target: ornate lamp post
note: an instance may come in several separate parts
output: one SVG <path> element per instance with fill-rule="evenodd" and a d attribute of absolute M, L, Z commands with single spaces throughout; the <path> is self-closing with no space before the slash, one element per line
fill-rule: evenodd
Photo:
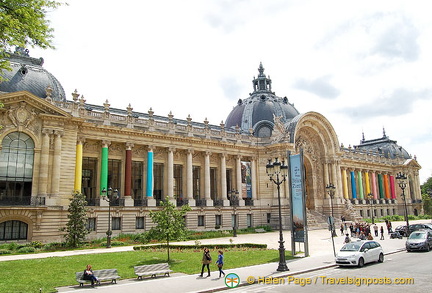
<path fill-rule="evenodd" d="M 374 220 L 373 205 L 372 206 L 373 194 L 371 193 L 370 192 L 367 196 L 368 199 L 370 204 L 371 219 L 371 223 L 374 224 Z"/>
<path fill-rule="evenodd" d="M 331 233 L 331 235 L 333 247 L 334 256 L 336 256 L 334 240 L 335 235 L 336 237 L 335 229 L 334 216 L 333 205 L 333 201 L 332 203 L 335 193 L 335 186 L 331 183 L 329 183 L 326 187 L 326 189 L 330 197 L 331 215 L 330 219 L 329 217 L 329 222 Z"/>
<path fill-rule="evenodd" d="M 402 198 L 404 203 L 404 207 L 405 213 L 404 212 L 407 229 L 407 237 L 410 235 L 409 224 L 407 207 L 405 194 L 404 191 L 407 185 L 406 181 L 407 177 L 404 173 L 400 172 L 399 172 L 396 177 L 396 179 L 398 182 L 399 187 L 402 189 Z"/>
<path fill-rule="evenodd" d="M 238 205 L 238 198 L 239 192 L 236 190 L 231 190 L 230 192 L 229 190 L 230 199 L 230 203 L 232 207 L 233 205 L 233 237 L 237 237 L 237 216 L 235 213 L 235 206 Z"/>
<path fill-rule="evenodd" d="M 108 229 L 106 233 L 107 237 L 107 248 L 111 248 L 111 237 L 112 233 L 111 226 L 111 216 L 110 212 L 111 202 L 117 200 L 119 196 L 118 194 L 118 190 L 116 189 L 113 190 L 110 186 L 107 191 L 104 187 L 102 191 L 101 190 L 102 195 L 102 199 L 108 202 Z"/>
<path fill-rule="evenodd" d="M 266 167 L 266 172 L 269 177 L 270 181 L 271 181 L 277 185 L 278 199 L 279 224 L 279 263 L 277 271 L 289 271 L 286 263 L 284 243 L 282 231 L 282 221 L 281 210 L 280 189 L 280 185 L 285 182 L 288 174 L 288 166 L 283 163 L 285 162 L 280 163 L 276 157 L 273 164 L 270 159 Z M 273 178 L 276 176 L 276 179 Z"/>

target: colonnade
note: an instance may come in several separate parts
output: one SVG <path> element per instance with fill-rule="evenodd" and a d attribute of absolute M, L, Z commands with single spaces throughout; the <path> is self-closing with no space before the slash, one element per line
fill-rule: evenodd
<path fill-rule="evenodd" d="M 212 198 L 224 201 L 228 201 L 228 195 L 227 188 L 233 188 L 240 192 L 242 189 L 242 156 L 225 153 L 219 153 L 218 157 L 219 161 L 217 166 L 211 165 L 211 158 L 212 152 L 208 151 L 201 151 L 204 158 L 203 199 L 210 202 Z M 167 158 L 162 162 L 167 164 L 166 166 L 167 176 L 165 177 L 167 190 L 163 192 L 165 196 L 173 198 L 174 194 L 174 155 L 177 150 L 174 146 L 166 148 Z M 109 146 L 111 142 L 107 141 L 102 141 L 100 160 L 100 170 L 99 183 L 100 193 L 103 189 L 108 190 L 108 170 Z M 132 143 L 126 143 L 124 162 L 125 166 L 124 179 L 124 189 L 122 196 L 127 197 L 131 197 L 132 167 L 132 150 L 134 146 Z M 153 199 L 154 176 L 153 172 L 154 160 L 154 146 L 148 146 L 146 162 L 147 170 L 143 178 L 146 183 L 146 193 L 144 196 L 149 199 Z M 193 159 L 194 149 L 186 149 L 186 190 L 184 198 L 188 200 L 189 204 L 194 203 L 193 190 Z M 76 160 L 74 188 L 77 193 L 81 190 L 82 182 L 83 139 L 78 139 L 76 146 Z M 257 169 L 256 158 L 247 159 L 251 164 L 251 182 L 252 198 L 257 200 Z M 227 156 L 235 158 L 233 178 L 233 186 L 227 186 Z M 211 194 L 211 179 L 210 171 L 211 167 L 215 167 L 219 169 L 217 181 L 218 186 L 218 190 L 217 194 Z M 225 202 L 223 205 L 229 205 L 229 203 Z M 241 195 L 239 199 L 241 201 Z"/>

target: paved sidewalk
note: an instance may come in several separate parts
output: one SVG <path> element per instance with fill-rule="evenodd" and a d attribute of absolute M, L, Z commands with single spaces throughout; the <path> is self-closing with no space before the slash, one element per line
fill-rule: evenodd
<path fill-rule="evenodd" d="M 103 284 L 92 288 L 88 286 L 80 287 L 76 284 L 70 286 L 58 288 L 58 292 L 88 292 L 88 290 L 96 290 L 100 293 L 111 293 L 124 291 L 129 293 L 148 292 L 168 293 L 177 292 L 210 292 L 218 290 L 228 289 L 225 284 L 224 278 L 219 279 L 217 269 L 213 265 L 211 277 L 205 278 L 198 277 L 201 267 L 199 260 L 195 260 L 190 263 L 197 266 L 197 274 L 190 275 L 175 273 L 168 277 L 148 278 L 143 280 L 131 279 L 119 280 L 117 284 Z M 297 257 L 287 262 L 288 272 L 277 272 L 278 262 L 247 267 L 225 270 L 226 274 L 234 273 L 239 276 L 242 284 L 246 283 L 246 278 L 251 276 L 256 278 L 270 276 L 274 277 L 291 275 L 327 267 L 335 266 L 333 252 L 333 247 L 329 230 L 311 230 L 309 234 L 309 247 L 310 257 Z M 240 234 L 236 237 L 231 237 L 201 240 L 201 244 L 228 244 L 232 238 L 235 243 L 263 243 L 274 249 L 278 248 L 279 232 L 274 232 L 258 234 Z M 96 253 L 105 253 L 134 250 L 132 246 L 118 247 L 98 249 L 44 253 L 32 255 L 0 256 L 0 261 L 23 259 L 85 254 Z M 406 239 L 391 239 L 386 233 L 385 240 L 378 240 L 381 244 L 386 255 L 392 253 L 404 250 Z M 290 231 L 284 231 L 285 249 L 291 250 Z M 339 234 L 334 240 L 336 252 L 343 245 L 344 237 Z M 403 223 L 394 221 L 393 228 Z M 179 242 L 185 244 L 194 244 L 194 241 Z M 411 222 L 431 222 L 429 220 Z"/>

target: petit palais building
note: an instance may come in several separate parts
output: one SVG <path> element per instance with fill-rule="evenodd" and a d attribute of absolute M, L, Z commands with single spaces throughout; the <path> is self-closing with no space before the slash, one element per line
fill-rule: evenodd
<path fill-rule="evenodd" d="M 383 129 L 383 137 L 370 140 L 361 139 L 359 144 L 347 147 L 340 144 L 332 124 L 318 112 L 300 113 L 286 97 L 279 97 L 273 92 L 271 79 L 265 74 L 261 63 L 252 82 L 253 91 L 238 102 L 221 125 L 212 125 L 207 120 L 198 122 L 189 117 L 180 119 L 171 114 L 159 117 L 152 110 L 136 112 L 129 103 L 124 109 L 111 108 L 108 100 L 102 105 L 89 104 L 77 91 L 66 95 L 60 82 L 43 67 L 43 59 L 30 57 L 27 50 L 18 50 L 10 56 L 12 71 L 1 72 L 5 80 L 0 83 L 0 102 L 4 105 L 0 110 L 0 233 L 0 241 L 24 241 L 61 242 L 64 234 L 59 230 L 67 224 L 68 206 L 75 191 L 81 192 L 87 199 L 89 239 L 105 237 L 108 229 L 108 211 L 110 207 L 113 236 L 123 233 L 139 233 L 148 231 L 153 225 L 148 212 L 158 210 L 161 201 L 168 199 L 178 206 L 188 204 L 191 208 L 185 218 L 187 228 L 196 231 L 218 229 L 228 230 L 267 225 L 277 228 L 279 224 L 277 185 L 272 183 L 266 173 L 266 163 L 276 158 L 287 163 L 287 153 L 296 154 L 303 152 L 305 193 L 308 228 L 325 227 L 332 208 L 336 219 L 359 220 L 372 216 L 404 215 L 405 204 L 395 176 L 400 172 L 407 174 L 407 186 L 404 191 L 408 214 L 422 214 L 419 174 L 420 165 L 406 150 L 388 137 Z M 287 179 L 280 187 L 283 229 L 290 229 L 290 187 Z M 335 186 L 334 196 L 330 197 L 325 188 L 329 183 Z M 111 204 L 102 198 L 102 193 L 111 197 Z"/>

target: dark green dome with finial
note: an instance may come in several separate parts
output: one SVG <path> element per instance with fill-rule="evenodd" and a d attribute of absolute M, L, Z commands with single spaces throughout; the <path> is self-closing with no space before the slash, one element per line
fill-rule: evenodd
<path fill-rule="evenodd" d="M 11 53 L 8 59 L 10 61 L 11 71 L 5 70 L 0 73 L 4 80 L 0 84 L 0 92 L 6 92 L 27 91 L 41 98 L 46 98 L 49 96 L 52 100 L 59 101 L 66 101 L 64 89 L 58 80 L 53 75 L 43 68 L 44 58 L 33 58 L 29 56 L 29 52 L 27 49 L 17 48 L 14 53 Z"/>
<path fill-rule="evenodd" d="M 251 130 L 256 137 L 270 137 L 272 133 L 275 124 L 274 117 L 281 117 L 281 122 L 286 125 L 296 116 L 300 114 L 299 113 L 293 104 L 289 103 L 287 96 L 283 98 L 276 96 L 272 89 L 272 83 L 270 77 L 265 75 L 262 63 L 261 62 L 258 69 L 259 73 L 258 77 L 253 79 L 253 91 L 247 99 L 239 99 L 237 104 L 228 116 L 225 123 L 227 128 L 235 128 L 238 126 L 242 132 L 249 133 Z"/>

